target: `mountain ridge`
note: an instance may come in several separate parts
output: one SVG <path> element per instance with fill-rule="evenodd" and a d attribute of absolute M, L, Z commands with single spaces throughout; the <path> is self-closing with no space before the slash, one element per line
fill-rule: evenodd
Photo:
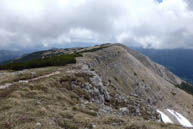
<path fill-rule="evenodd" d="M 191 122 L 193 121 L 193 112 L 192 108 L 193 104 L 192 100 L 193 96 L 182 90 L 176 86 L 186 82 L 181 79 L 167 70 L 166 68 L 152 61 L 147 57 L 121 44 L 105 44 L 86 48 L 61 49 L 54 50 L 41 54 L 41 59 L 43 60 L 48 56 L 67 54 L 82 54 L 76 57 L 76 62 L 62 66 L 56 66 L 23 70 L 14 72 L 5 72 L 0 75 L 0 84 L 17 82 L 12 85 L 4 89 L 0 89 L 0 101 L 5 105 L 1 105 L 0 108 L 5 110 L 4 112 L 13 116 L 17 117 L 23 114 L 26 114 L 24 121 L 11 119 L 10 122 L 16 124 L 15 127 L 37 127 L 37 123 L 43 128 L 70 128 L 77 129 L 94 128 L 99 129 L 103 128 L 108 129 L 131 129 L 135 128 L 140 129 L 160 129 L 164 128 L 173 129 L 183 128 L 179 121 L 171 119 L 175 125 L 165 124 L 157 121 L 164 121 L 164 120 L 158 111 L 165 113 L 165 109 L 172 109 L 168 111 L 174 111 L 181 114 Z M 9 123 L 0 119 L 0 126 L 7 128 L 4 125 L 10 126 Z M 56 75 L 47 77 L 46 75 L 54 75 L 51 73 L 59 73 Z M 16 103 L 20 104 L 16 106 L 12 106 Z M 20 113 L 15 112 L 16 108 Z M 48 126 L 47 122 L 51 123 Z M 10 75 L 11 77 L 7 80 Z M 27 118 L 28 122 L 25 121 Z"/>

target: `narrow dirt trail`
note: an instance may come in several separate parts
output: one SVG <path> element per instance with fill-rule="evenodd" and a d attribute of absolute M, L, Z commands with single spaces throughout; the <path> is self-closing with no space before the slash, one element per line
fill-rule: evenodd
<path fill-rule="evenodd" d="M 29 79 L 25 80 L 20 80 L 16 82 L 3 84 L 4 85 L 0 85 L 0 89 L 3 89 L 8 88 L 16 84 L 21 83 L 27 83 L 38 80 L 43 78 L 47 78 L 61 73 L 58 71 L 45 75 L 34 78 Z"/>

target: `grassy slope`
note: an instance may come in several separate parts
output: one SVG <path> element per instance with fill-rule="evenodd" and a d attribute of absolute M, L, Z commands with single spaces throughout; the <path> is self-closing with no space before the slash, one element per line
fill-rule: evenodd
<path fill-rule="evenodd" d="M 88 97 L 88 95 L 85 91 L 78 87 L 74 89 L 70 83 L 75 80 L 81 83 L 86 83 L 88 77 L 83 74 L 77 75 L 72 73 L 66 72 L 72 69 L 68 66 L 54 70 L 60 70 L 62 74 L 48 78 L 47 78 L 32 82 L 28 84 L 19 84 L 4 90 L 0 90 L 0 125 L 1 129 L 22 129 L 20 128 L 31 129 L 38 128 L 37 123 L 41 123 L 41 129 L 57 129 L 62 128 L 71 129 L 75 129 L 82 128 L 80 129 L 90 128 L 91 123 L 96 124 L 96 129 L 153 129 L 176 129 L 181 128 L 174 125 L 168 126 L 160 123 L 154 122 L 145 122 L 138 118 L 132 118 L 128 116 L 122 118 L 118 115 L 96 116 L 99 109 L 98 105 L 92 103 L 88 103 L 85 108 L 82 108 L 81 103 L 81 97 L 86 101 Z M 45 69 L 40 69 L 43 71 Z M 36 69 L 33 70 L 36 71 Z"/>

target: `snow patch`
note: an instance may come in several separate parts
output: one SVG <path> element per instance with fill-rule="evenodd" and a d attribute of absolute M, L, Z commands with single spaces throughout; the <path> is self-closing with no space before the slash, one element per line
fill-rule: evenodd
<path fill-rule="evenodd" d="M 172 110 L 168 109 L 166 110 L 173 115 L 178 121 L 182 126 L 187 127 L 193 127 L 193 126 L 190 121 L 181 114 Z"/>
<path fill-rule="evenodd" d="M 169 117 L 164 113 L 159 110 L 156 111 L 161 115 L 162 122 L 163 121 L 165 123 L 172 123 L 173 125 L 173 123 Z"/>

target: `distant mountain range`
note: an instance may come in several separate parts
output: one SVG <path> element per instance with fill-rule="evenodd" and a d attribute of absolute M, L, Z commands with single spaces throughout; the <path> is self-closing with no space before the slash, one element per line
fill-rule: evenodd
<path fill-rule="evenodd" d="M 166 67 L 175 74 L 187 81 L 193 84 L 193 50 L 189 49 L 164 49 L 162 50 L 152 49 L 134 48 L 134 49 L 143 54 L 147 56 L 154 61 L 160 64 L 165 66 Z"/>
<path fill-rule="evenodd" d="M 24 52 L 18 51 L 4 50 L 0 50 L 0 63 L 11 60 L 15 59 L 19 57 L 24 54 Z"/>

